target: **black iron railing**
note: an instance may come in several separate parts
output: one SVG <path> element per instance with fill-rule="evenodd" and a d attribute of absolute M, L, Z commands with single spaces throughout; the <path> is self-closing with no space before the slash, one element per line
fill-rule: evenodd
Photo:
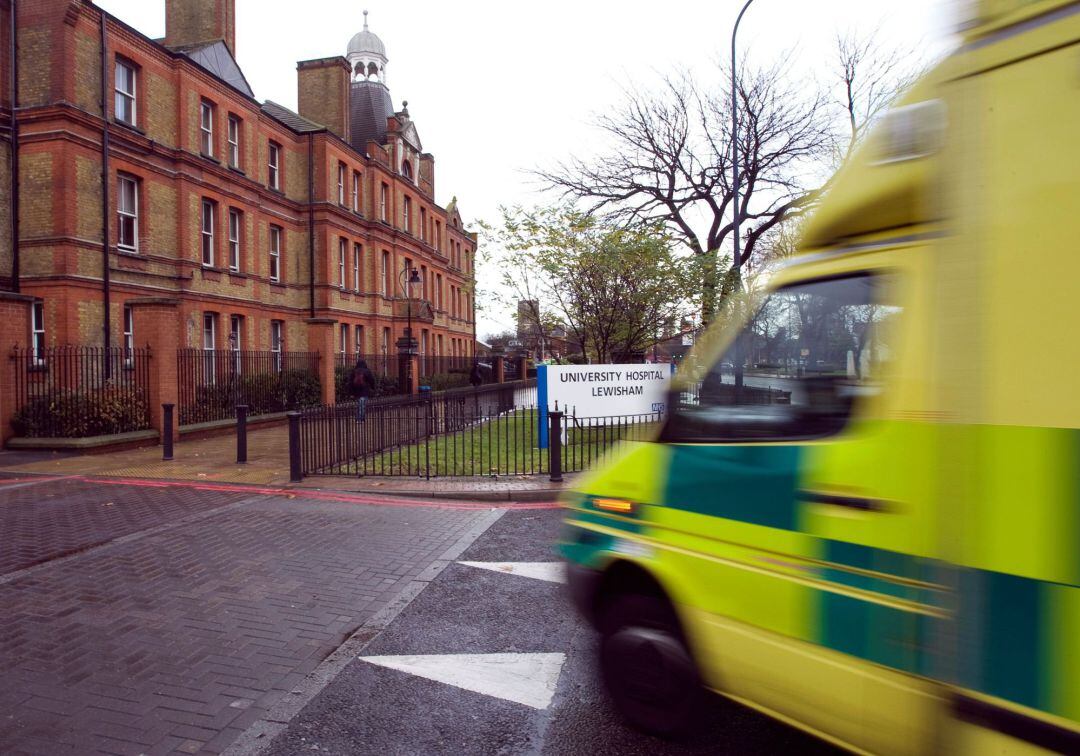
<path fill-rule="evenodd" d="M 235 418 L 237 405 L 247 405 L 250 417 L 319 405 L 322 398 L 318 367 L 320 356 L 317 352 L 292 352 L 183 349 L 178 350 L 177 359 L 179 425 L 183 426 Z"/>
<path fill-rule="evenodd" d="M 81 438 L 150 429 L 149 386 L 150 348 L 109 348 L 74 346 L 57 346 L 38 350 L 15 347 L 10 355 L 15 381 L 15 412 L 11 422 L 15 435 L 22 437 Z"/>
<path fill-rule="evenodd" d="M 434 391 L 456 388 L 470 385 L 470 376 L 474 363 L 474 359 L 466 356 L 450 356 L 418 355 L 418 368 L 419 384 L 428 386 Z"/>
<path fill-rule="evenodd" d="M 395 354 L 371 354 L 337 353 L 335 360 L 335 395 L 337 402 L 352 400 L 353 395 L 349 387 L 353 371 L 358 359 L 363 359 L 375 378 L 375 385 L 372 391 L 372 397 L 398 396 L 407 393 L 408 387 L 399 380 L 399 357 Z"/>
<path fill-rule="evenodd" d="M 492 390 L 450 391 L 407 400 L 373 400 L 367 403 L 361 419 L 356 402 L 316 407 L 297 415 L 295 440 L 296 476 L 319 474 L 426 477 L 530 475 L 560 471 L 577 472 L 589 467 L 608 450 L 625 442 L 652 439 L 662 420 L 660 413 L 587 418 L 571 416 L 560 417 L 559 430 L 549 429 L 549 447 L 540 448 L 541 415 L 536 406 L 534 381 L 515 384 L 496 384 Z M 552 448 L 562 453 L 552 458 Z"/>
<path fill-rule="evenodd" d="M 458 432 L 477 422 L 478 418 L 498 416 L 518 406 L 534 405 L 537 397 L 536 380 L 485 385 L 477 389 L 470 387 L 412 396 L 374 398 L 366 401 L 364 422 L 358 420 L 356 400 L 321 406 L 303 412 L 300 423 L 303 473 L 351 474 L 348 465 L 357 458 L 420 442 L 428 437 Z"/>

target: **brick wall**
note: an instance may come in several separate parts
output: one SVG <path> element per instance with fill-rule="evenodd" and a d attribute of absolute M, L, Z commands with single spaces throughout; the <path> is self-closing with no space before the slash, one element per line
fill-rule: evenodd
<path fill-rule="evenodd" d="M 177 300 L 171 316 L 178 344 L 201 346 L 201 313 L 219 312 L 219 339 L 226 336 L 230 314 L 244 316 L 246 348 L 269 349 L 270 320 L 286 321 L 286 349 L 301 351 L 314 348 L 305 319 L 309 316 L 308 135 L 295 133 L 262 111 L 258 104 L 213 78 L 203 70 L 130 29 L 108 21 L 110 67 L 118 54 L 135 64 L 138 72 L 137 129 L 111 126 L 109 235 L 117 240 L 117 172 L 133 175 L 139 181 L 139 248 L 137 256 L 112 250 L 110 258 L 112 341 L 120 344 L 125 302 L 164 297 Z M 92 4 L 62 0 L 24 0 L 20 4 L 21 83 L 22 281 L 23 292 L 44 299 L 48 342 L 102 344 L 101 123 L 95 115 L 100 91 L 99 14 Z M 448 267 L 446 259 L 418 240 L 421 203 L 427 208 L 429 220 L 444 220 L 443 246 L 451 234 L 442 209 L 430 203 L 431 196 L 379 164 L 382 147 L 370 148 L 377 158 L 366 159 L 333 134 L 314 134 L 317 316 L 364 328 L 368 350 L 379 351 L 383 326 L 392 328 L 392 342 L 406 325 L 390 299 L 379 296 L 381 251 L 390 250 L 395 277 L 405 256 L 443 276 L 444 287 L 465 285 L 466 277 Z M 392 221 L 399 225 L 402 188 L 412 195 L 415 239 L 376 221 L 379 186 L 385 180 L 398 207 Z M 348 239 L 347 279 L 351 288 L 353 243 L 363 245 L 362 292 L 341 293 L 337 286 L 337 239 Z M 216 199 L 216 261 L 214 270 L 203 270 L 200 248 L 201 198 Z M 199 101 L 205 96 L 217 104 L 215 162 L 199 156 Z M 243 211 L 241 273 L 227 271 L 228 208 Z M 224 165 L 228 114 L 242 118 L 241 174 Z M 284 228 L 280 286 L 268 282 L 269 224 Z M 272 139 L 282 146 L 282 193 L 267 189 L 267 142 Z M 443 333 L 445 343 L 471 335 L 468 323 L 440 318 L 431 330 L 431 344 Z M 366 219 L 351 212 L 352 171 L 362 171 Z M 337 161 L 347 163 L 346 208 L 337 207 Z M 347 72 L 339 66 L 311 72 L 333 83 L 339 72 L 347 85 Z M 7 226 L 0 221 L 0 277 L 3 264 Z M 0 189 L 0 220 L 11 188 L 8 181 Z M 8 163 L 0 141 L 0 179 Z M 338 118 L 332 102 L 328 102 L 326 121 Z"/>
<path fill-rule="evenodd" d="M 316 123 L 324 125 L 341 138 L 347 139 L 350 133 L 349 120 L 350 70 L 347 61 L 342 57 L 299 62 L 297 66 L 298 72 L 298 106 L 300 115 Z"/>
<path fill-rule="evenodd" d="M 11 243 L 10 206 L 12 189 L 11 174 L 11 154 L 10 143 L 5 140 L 0 140 L 0 289 L 5 289 L 12 276 L 13 264 L 13 249 Z"/>
<path fill-rule="evenodd" d="M 166 30 L 165 45 L 172 47 L 189 45 L 216 40 L 223 40 L 235 55 L 235 19 L 234 0 L 166 0 Z"/>

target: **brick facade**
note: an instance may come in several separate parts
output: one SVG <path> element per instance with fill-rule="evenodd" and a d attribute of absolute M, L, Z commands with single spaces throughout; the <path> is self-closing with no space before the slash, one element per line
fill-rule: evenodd
<path fill-rule="evenodd" d="M 18 3 L 19 83 L 19 281 L 11 282 L 10 199 L 13 184 L 7 127 L 0 131 L 0 285 L 44 301 L 47 344 L 102 345 L 104 336 L 104 264 L 109 265 L 110 343 L 122 344 L 124 305 L 176 300 L 167 315 L 178 323 L 177 347 L 202 346 L 202 314 L 218 314 L 217 347 L 226 349 L 230 316 L 243 317 L 242 349 L 269 349 L 271 320 L 285 321 L 286 350 L 326 349 L 325 321 L 364 327 L 364 353 L 392 352 L 405 327 L 406 311 L 394 299 L 404 261 L 424 270 L 429 306 L 413 330 L 418 339 L 425 330 L 430 353 L 472 355 L 475 333 L 472 287 L 476 236 L 464 230 L 453 202 L 448 210 L 434 204 L 434 160 L 426 153 L 417 161 L 415 182 L 401 173 L 400 139 L 361 151 L 347 143 L 349 65 L 337 57 L 298 64 L 302 118 L 290 119 L 194 62 L 189 47 L 219 40 L 235 50 L 233 0 L 166 0 L 168 47 L 146 37 L 86 0 L 24 0 Z M 136 249 L 120 249 L 120 177 L 136 181 Z M 135 123 L 121 122 L 113 88 L 118 62 L 135 69 Z M 0 120 L 9 121 L 9 74 L 6 49 L 0 52 Z M 203 202 L 213 203 L 212 259 L 203 263 Z M 230 211 L 239 214 L 239 265 L 230 267 Z M 202 145 L 201 108 L 211 107 L 213 128 L 209 155 Z M 10 4 L 0 0 L 0 41 L 5 44 L 12 20 Z M 277 280 L 271 280 L 271 229 L 281 241 Z M 380 221 L 380 186 L 388 185 L 392 216 Z M 238 164 L 231 166 L 230 119 L 236 122 Z M 274 187 L 269 166 L 271 143 L 278 148 L 278 179 Z M 108 129 L 107 179 L 102 181 L 104 131 Z M 135 318 L 135 344 L 142 345 L 151 334 L 138 333 L 143 318 Z M 106 121 L 101 116 L 101 77 L 106 81 Z M 346 253 L 344 287 L 338 255 L 343 239 Z M 353 175 L 359 176 L 358 210 L 352 204 Z M 360 287 L 355 286 L 352 266 L 359 250 Z M 162 305 L 156 303 L 146 322 L 160 322 Z M 345 193 L 338 195 L 338 166 L 344 167 Z M 408 230 L 403 217 L 405 196 L 412 206 Z M 105 71 L 101 51 L 102 15 L 106 38 Z M 103 251 L 103 229 L 110 235 L 107 256 Z M 384 252 L 390 263 L 390 275 L 382 274 Z"/>

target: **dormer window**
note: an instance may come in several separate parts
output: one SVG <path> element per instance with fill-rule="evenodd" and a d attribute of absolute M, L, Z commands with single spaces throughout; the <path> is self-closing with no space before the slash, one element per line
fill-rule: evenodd
<path fill-rule="evenodd" d="M 411 165 L 408 160 L 404 160 L 402 164 L 402 175 L 411 181 L 413 176 Z"/>

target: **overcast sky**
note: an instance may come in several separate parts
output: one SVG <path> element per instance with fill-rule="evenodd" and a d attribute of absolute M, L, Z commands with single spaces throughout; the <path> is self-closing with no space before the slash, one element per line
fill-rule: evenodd
<path fill-rule="evenodd" d="M 363 27 L 362 10 L 369 9 L 369 26 L 386 44 L 388 83 L 397 108 L 406 99 L 425 149 L 436 158 L 436 200 L 444 206 L 455 194 L 465 220 L 495 219 L 499 204 L 530 203 L 539 199 L 525 169 L 549 165 L 572 154 L 583 158 L 604 149 L 590 123 L 592 115 L 618 102 L 620 87 L 630 83 L 646 84 L 665 72 L 682 68 L 708 77 L 729 50 L 731 26 L 742 0 L 695 2 L 680 0 L 547 0 L 543 2 L 459 0 L 455 2 L 360 0 L 237 0 L 237 59 L 259 100 L 272 100 L 296 109 L 296 61 L 345 54 L 350 38 Z M 837 32 L 851 29 L 865 34 L 877 28 L 889 44 L 909 45 L 934 58 L 948 48 L 953 5 L 945 0 L 754 0 L 739 29 L 739 48 L 761 62 L 792 55 L 798 70 L 825 75 Z M 150 37 L 164 37 L 164 0 L 98 0 L 98 4 Z M 490 308 L 478 313 L 480 336 L 513 326 L 511 313 Z"/>

